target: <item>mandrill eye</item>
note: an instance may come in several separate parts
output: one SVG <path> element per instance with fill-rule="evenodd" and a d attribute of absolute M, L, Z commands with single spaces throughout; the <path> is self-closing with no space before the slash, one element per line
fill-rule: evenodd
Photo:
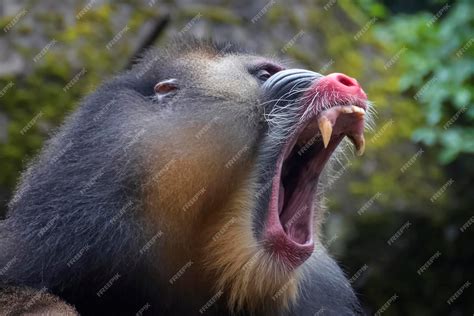
<path fill-rule="evenodd" d="M 256 77 L 260 80 L 264 82 L 270 78 L 272 74 L 267 70 L 263 69 L 261 69 L 256 73 Z"/>
<path fill-rule="evenodd" d="M 265 82 L 271 77 L 278 72 L 284 69 L 284 68 L 276 64 L 270 63 L 265 63 L 263 64 L 259 64 L 254 66 L 249 69 L 249 72 L 262 83 Z"/>

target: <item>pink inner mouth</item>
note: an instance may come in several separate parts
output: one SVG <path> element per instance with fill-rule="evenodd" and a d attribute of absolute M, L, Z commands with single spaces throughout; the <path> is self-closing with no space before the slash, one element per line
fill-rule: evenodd
<path fill-rule="evenodd" d="M 359 99 L 357 103 L 352 100 L 352 106 L 343 100 L 337 103 L 346 105 L 335 105 L 323 111 L 317 109 L 310 105 L 311 113 L 305 121 L 288 139 L 277 161 L 275 174 L 272 180 L 272 187 L 269 205 L 269 209 L 265 232 L 267 247 L 290 267 L 295 268 L 304 262 L 312 253 L 314 249 L 313 232 L 313 215 L 314 203 L 319 177 L 325 165 L 334 151 L 346 135 L 354 142 L 358 151 L 364 146 L 363 142 L 364 116 L 366 105 L 364 100 Z M 320 122 L 322 116 L 332 125 L 332 132 L 325 148 L 322 134 L 326 133 Z"/>

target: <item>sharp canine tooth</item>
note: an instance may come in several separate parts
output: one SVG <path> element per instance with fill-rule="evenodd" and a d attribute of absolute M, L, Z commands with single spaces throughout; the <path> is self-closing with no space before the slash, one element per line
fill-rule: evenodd
<path fill-rule="evenodd" d="M 353 135 L 350 135 L 349 137 L 353 144 L 355 145 L 356 149 L 356 155 L 358 156 L 362 156 L 365 151 L 365 139 L 363 134 L 357 134 Z"/>
<path fill-rule="evenodd" d="M 363 134 L 362 134 L 360 135 L 359 136 L 359 144 L 360 144 L 359 148 L 358 148 L 356 153 L 358 156 L 362 156 L 364 154 L 365 150 L 365 139 Z"/>
<path fill-rule="evenodd" d="M 332 131 L 332 125 L 330 121 L 325 116 L 321 116 L 318 120 L 318 125 L 322 135 L 324 146 L 326 149 L 328 145 L 331 137 Z"/>
<path fill-rule="evenodd" d="M 365 139 L 363 134 L 357 134 L 352 136 L 354 139 L 354 144 L 356 147 L 356 154 L 357 156 L 361 156 L 364 154 L 365 150 Z"/>

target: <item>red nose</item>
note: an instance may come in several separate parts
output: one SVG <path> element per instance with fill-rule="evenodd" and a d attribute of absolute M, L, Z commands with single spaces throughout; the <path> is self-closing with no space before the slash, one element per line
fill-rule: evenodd
<path fill-rule="evenodd" d="M 358 82 L 354 79 L 348 76 L 341 73 L 333 73 L 326 76 L 320 80 L 320 84 L 324 84 L 328 89 L 339 92 L 343 94 L 353 95 L 367 100 L 367 96 L 360 86 Z"/>

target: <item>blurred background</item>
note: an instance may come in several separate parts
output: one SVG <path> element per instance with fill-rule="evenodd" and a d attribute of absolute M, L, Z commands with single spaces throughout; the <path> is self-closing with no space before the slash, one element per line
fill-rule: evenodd
<path fill-rule="evenodd" d="M 154 0 L 90 1 L 52 0 L 35 1 L 1 0 L 0 12 L 0 218 L 5 215 L 6 207 L 21 173 L 65 116 L 75 108 L 82 97 L 94 90 L 101 81 L 130 66 L 138 54 L 151 45 L 164 46 L 173 36 L 190 35 L 240 43 L 251 50 L 286 60 L 321 73 L 342 72 L 359 80 L 378 111 L 375 130 L 366 134 L 366 154 L 361 158 L 348 157 L 335 166 L 326 188 L 329 210 L 325 224 L 325 243 L 345 271 L 368 313 L 388 315 L 474 315 L 474 214 L 473 204 L 474 166 L 474 3 L 468 0 L 455 2 L 429 1 L 324 0 L 320 1 L 247 0 L 234 1 L 218 0 L 198 3 L 190 0 L 164 1 Z"/>

